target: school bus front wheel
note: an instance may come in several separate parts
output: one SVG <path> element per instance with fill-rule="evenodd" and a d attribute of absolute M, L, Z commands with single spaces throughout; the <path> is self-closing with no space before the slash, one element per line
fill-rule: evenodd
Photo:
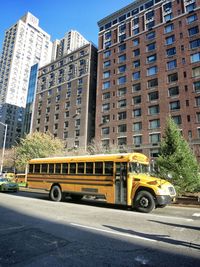
<path fill-rule="evenodd" d="M 133 206 L 136 210 L 141 212 L 148 213 L 155 209 L 155 201 L 153 196 L 150 192 L 143 190 L 138 192 L 135 198 Z"/>

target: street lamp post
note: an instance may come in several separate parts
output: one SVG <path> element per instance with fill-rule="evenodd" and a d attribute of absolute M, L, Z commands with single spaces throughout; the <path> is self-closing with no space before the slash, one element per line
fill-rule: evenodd
<path fill-rule="evenodd" d="M 3 168 L 4 159 L 5 147 L 6 143 L 7 129 L 7 124 L 5 124 L 1 122 L 0 123 L 0 124 L 4 126 L 5 128 L 4 139 L 2 151 L 2 157 L 0 169 L 0 174 L 2 174 Z"/>

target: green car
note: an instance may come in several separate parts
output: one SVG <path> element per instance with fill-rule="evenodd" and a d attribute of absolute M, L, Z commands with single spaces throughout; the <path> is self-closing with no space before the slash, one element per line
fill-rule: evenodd
<path fill-rule="evenodd" d="M 17 192 L 19 189 L 19 187 L 17 183 L 13 182 L 6 178 L 0 177 L 0 192 Z"/>

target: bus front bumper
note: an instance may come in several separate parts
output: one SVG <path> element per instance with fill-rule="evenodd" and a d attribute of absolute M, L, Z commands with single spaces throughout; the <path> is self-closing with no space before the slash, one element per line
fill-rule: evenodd
<path fill-rule="evenodd" d="M 159 206 L 170 204 L 173 200 L 174 199 L 170 196 L 168 195 L 164 195 L 162 196 L 156 196 L 156 204 Z"/>

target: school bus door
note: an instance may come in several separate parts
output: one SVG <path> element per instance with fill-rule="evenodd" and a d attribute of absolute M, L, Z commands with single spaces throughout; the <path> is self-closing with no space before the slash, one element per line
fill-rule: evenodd
<path fill-rule="evenodd" d="M 117 162 L 116 165 L 116 169 L 115 186 L 115 203 L 118 204 L 127 204 L 127 163 L 124 162 L 120 163 Z"/>

